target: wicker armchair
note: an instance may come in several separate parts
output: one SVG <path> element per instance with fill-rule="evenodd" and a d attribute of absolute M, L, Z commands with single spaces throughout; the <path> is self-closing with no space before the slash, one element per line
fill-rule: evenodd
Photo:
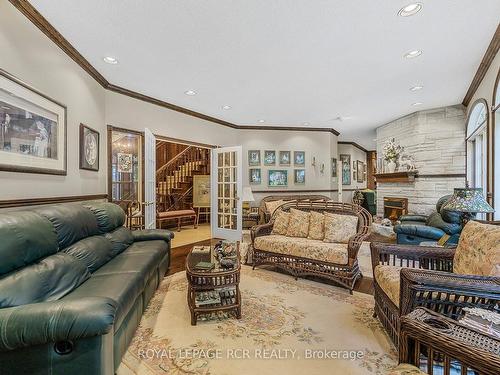
<path fill-rule="evenodd" d="M 304 211 L 312 211 L 333 213 L 345 215 L 358 216 L 357 233 L 349 239 L 346 249 L 348 259 L 346 264 L 341 264 L 328 262 L 302 257 L 266 251 L 259 249 L 255 242 L 258 237 L 271 235 L 277 211 L 272 217 L 269 223 L 253 227 L 251 232 L 253 251 L 253 268 L 260 265 L 268 264 L 273 265 L 291 274 L 296 277 L 313 276 L 325 278 L 333 281 L 340 285 L 349 289 L 351 293 L 355 283 L 362 276 L 358 266 L 357 255 L 360 247 L 364 239 L 368 236 L 368 232 L 371 225 L 372 218 L 368 211 L 358 205 L 328 201 L 316 202 L 318 201 L 297 201 L 281 204 L 280 209 L 284 211 L 289 211 L 292 207 Z M 294 241 L 293 237 L 289 240 Z"/>
<path fill-rule="evenodd" d="M 271 195 L 265 197 L 261 199 L 259 207 L 259 211 L 260 221 L 261 224 L 268 223 L 270 220 L 273 213 L 268 211 L 266 206 L 266 202 L 270 202 L 275 201 L 282 200 L 286 203 L 292 201 L 330 201 L 331 198 L 321 195 Z"/>
<path fill-rule="evenodd" d="M 500 277 L 466 275 L 453 273 L 455 248 L 451 249 L 410 245 L 401 245 L 382 243 L 371 243 L 371 252 L 374 280 L 375 314 L 384 326 L 396 346 L 398 345 L 398 336 L 400 328 L 400 317 L 406 315 L 419 306 L 424 307 L 456 320 L 463 315 L 462 311 L 463 307 L 479 307 L 490 310 L 500 311 Z"/>

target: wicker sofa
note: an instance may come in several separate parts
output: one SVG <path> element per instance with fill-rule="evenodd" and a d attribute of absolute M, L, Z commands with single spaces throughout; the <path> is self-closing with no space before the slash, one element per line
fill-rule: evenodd
<path fill-rule="evenodd" d="M 271 195 L 265 197 L 260 201 L 259 210 L 259 223 L 262 224 L 269 222 L 273 213 L 275 208 L 284 203 L 299 201 L 330 201 L 331 198 L 321 195 Z M 276 202 L 277 206 L 272 205 L 268 204 L 271 202 Z M 273 206 L 272 212 L 269 208 L 269 206 Z"/>
<path fill-rule="evenodd" d="M 397 347 L 400 325 L 400 317 L 406 315 L 417 307 L 422 306 L 454 319 L 461 318 L 463 307 L 479 307 L 500 312 L 500 257 L 500 228 L 475 222 L 469 222 L 463 230 L 457 248 L 447 248 L 389 244 L 385 243 L 371 243 L 371 252 L 374 280 L 375 314 L 384 326 L 390 337 Z"/>
<path fill-rule="evenodd" d="M 363 241 L 367 237 L 372 218 L 368 211 L 358 205 L 328 201 L 317 202 L 318 201 L 296 201 L 283 204 L 273 215 L 269 223 L 253 227 L 251 232 L 253 249 L 253 268 L 261 265 L 270 264 L 288 272 L 296 277 L 313 276 L 325 278 L 333 281 L 340 285 L 349 289 L 351 293 L 357 279 L 362 276 L 358 265 L 357 257 L 358 251 Z M 277 216 L 281 211 L 288 212 L 293 209 L 308 212 L 314 211 L 320 213 L 327 213 L 353 216 L 357 217 L 357 223 L 353 235 L 349 238 L 347 243 L 331 243 L 316 239 L 292 237 L 273 234 L 273 229 Z"/>

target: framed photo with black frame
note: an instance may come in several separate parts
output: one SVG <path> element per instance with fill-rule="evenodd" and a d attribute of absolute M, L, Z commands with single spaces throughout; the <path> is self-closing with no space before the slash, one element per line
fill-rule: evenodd
<path fill-rule="evenodd" d="M 80 169 L 94 171 L 99 171 L 99 157 L 100 137 L 99 132 L 83 124 L 80 124 L 80 131 L 79 148 L 80 154 L 79 163 Z"/>

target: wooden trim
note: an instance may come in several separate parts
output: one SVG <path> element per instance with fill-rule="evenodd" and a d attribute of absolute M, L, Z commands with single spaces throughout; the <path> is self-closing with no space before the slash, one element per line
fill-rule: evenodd
<path fill-rule="evenodd" d="M 472 98 L 487 72 L 491 64 L 498 52 L 500 48 L 500 25 L 498 25 L 496 30 L 488 47 L 478 68 L 474 77 L 464 98 L 462 103 L 464 106 L 468 106 Z"/>
<path fill-rule="evenodd" d="M 382 183 L 409 183 L 414 182 L 417 172 L 415 171 L 410 171 L 406 172 L 383 173 L 374 174 L 377 184 Z"/>
<path fill-rule="evenodd" d="M 365 148 L 355 142 L 341 141 L 339 141 L 338 144 L 349 145 L 351 145 L 366 153 L 370 152 Z"/>
<path fill-rule="evenodd" d="M 58 197 L 36 198 L 19 199 L 5 200 L 0 200 L 0 209 L 17 207 L 32 206 L 51 204 L 67 203 L 71 202 L 88 201 L 94 200 L 107 199 L 108 194 L 94 194 L 90 195 L 84 195 L 72 196 Z"/>
<path fill-rule="evenodd" d="M 492 181 L 491 192 L 492 193 L 491 200 L 491 204 L 494 209 L 495 207 L 495 148 L 500 146 L 495 144 L 496 128 L 496 117 L 495 115 L 497 111 L 500 111 L 500 103 L 496 103 L 496 94 L 500 87 L 499 85 L 500 81 L 500 68 L 499 68 L 496 79 L 493 91 L 492 100 L 491 126 L 491 139 L 487 139 L 489 144 L 491 140 L 491 161 L 492 159 L 491 170 Z"/>
<path fill-rule="evenodd" d="M 314 131 L 329 132 L 339 136 L 339 131 L 332 128 L 317 128 L 287 127 L 271 126 L 267 127 L 257 126 L 245 126 L 239 125 L 198 112 L 152 97 L 121 87 L 111 83 L 92 66 L 89 61 L 85 59 L 71 43 L 66 39 L 26 0 L 9 0 L 11 4 L 15 7 L 52 41 L 58 46 L 73 60 L 104 88 L 110 91 L 120 94 L 155 105 L 159 106 L 210 122 L 231 128 L 241 130 L 277 130 L 288 131 L 292 130 L 301 131 Z"/>
<path fill-rule="evenodd" d="M 98 172 L 100 167 L 100 133 L 96 130 L 82 123 L 80 123 L 79 134 L 79 168 L 82 170 L 86 170 L 96 172 Z M 83 159 L 84 155 L 83 142 L 84 130 L 85 128 L 93 132 L 97 133 L 97 148 L 98 152 L 97 159 L 97 169 L 89 168 L 83 166 Z"/>
<path fill-rule="evenodd" d="M 179 139 L 175 138 L 158 135 L 155 134 L 155 136 L 158 140 L 173 143 L 184 144 L 186 145 L 199 147 L 211 149 L 217 148 L 220 146 L 189 141 Z"/>
<path fill-rule="evenodd" d="M 112 133 L 114 128 L 112 126 L 108 125 L 107 126 L 107 131 L 106 129 L 107 139 L 106 138 L 107 146 L 107 151 L 106 149 L 107 157 L 107 189 L 108 193 L 107 195 L 108 201 L 112 201 Z"/>

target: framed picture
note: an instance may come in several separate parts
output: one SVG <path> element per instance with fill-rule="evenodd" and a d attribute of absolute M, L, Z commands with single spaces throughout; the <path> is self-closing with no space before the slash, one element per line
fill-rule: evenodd
<path fill-rule="evenodd" d="M 210 207 L 210 198 L 211 194 L 210 185 L 210 175 L 193 175 L 193 207 Z"/>
<path fill-rule="evenodd" d="M 288 186 L 288 179 L 287 170 L 269 170 L 268 175 L 268 186 L 273 187 L 279 187 Z"/>
<path fill-rule="evenodd" d="M 361 183 L 362 181 L 363 183 L 364 169 L 363 162 L 358 160 L 357 163 L 357 182 Z"/>
<path fill-rule="evenodd" d="M 268 150 L 264 151 L 264 165 L 270 166 L 275 165 L 276 165 L 276 152 L 274 151 L 273 151 Z"/>
<path fill-rule="evenodd" d="M 117 153 L 117 157 L 118 161 L 117 166 L 118 172 L 123 173 L 132 173 L 133 161 L 133 154 L 125 153 Z"/>
<path fill-rule="evenodd" d="M 289 151 L 280 151 L 279 154 L 279 165 L 282 166 L 287 166 L 291 164 L 291 152 Z"/>
<path fill-rule="evenodd" d="M 305 184 L 305 169 L 295 169 L 294 172 L 294 183 L 297 184 Z"/>
<path fill-rule="evenodd" d="M 341 154 L 340 157 L 339 155 L 342 169 L 342 185 L 350 185 L 351 183 L 351 156 L 348 154 Z"/>
<path fill-rule="evenodd" d="M 363 163 L 363 181 L 367 181 L 367 164 L 365 163 Z"/>
<path fill-rule="evenodd" d="M 261 154 L 260 150 L 249 150 L 248 153 L 248 165 L 251 166 L 260 166 L 261 164 Z"/>
<path fill-rule="evenodd" d="M 95 130 L 83 124 L 80 124 L 79 147 L 80 154 L 79 161 L 80 169 L 95 171 L 99 171 L 99 133 Z"/>
<path fill-rule="evenodd" d="M 294 151 L 294 165 L 297 166 L 305 166 L 305 152 L 303 151 Z"/>
<path fill-rule="evenodd" d="M 332 178 L 337 177 L 337 160 L 336 158 L 332 158 L 331 165 L 331 176 Z"/>
<path fill-rule="evenodd" d="M 261 184 L 261 169 L 259 168 L 250 168 L 249 171 L 249 180 L 250 184 Z"/>
<path fill-rule="evenodd" d="M 51 174 L 56 175 L 67 175 L 66 124 L 67 111 L 66 107 L 31 87 L 4 71 L 0 69 L 0 170 L 17 172 Z"/>

